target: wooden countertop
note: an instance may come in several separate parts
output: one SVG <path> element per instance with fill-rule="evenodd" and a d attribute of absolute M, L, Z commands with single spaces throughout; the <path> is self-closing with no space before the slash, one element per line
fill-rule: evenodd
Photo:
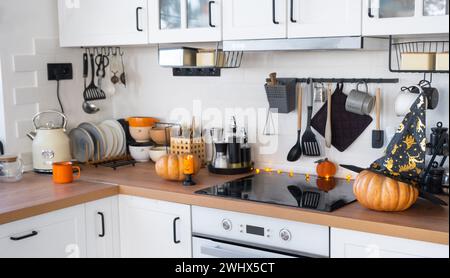
<path fill-rule="evenodd" d="M 68 185 L 57 185 L 53 184 L 51 177 L 32 173 L 27 173 L 21 181 L 17 183 L 0 183 L 0 224 L 3 224 L 22 219 L 65 208 L 92 201 L 116 195 L 119 193 L 118 185 L 93 183 L 85 181 L 77 181 Z"/>
<path fill-rule="evenodd" d="M 82 167 L 82 181 L 69 185 L 61 186 L 53 185 L 50 177 L 33 174 L 27 174 L 24 180 L 15 184 L 0 184 L 0 224 L 9 222 L 46 212 L 114 195 L 119 193 L 179 203 L 253 214 L 296 221 L 397 237 L 449 245 L 449 208 L 435 206 L 423 200 L 419 200 L 412 208 L 405 212 L 397 213 L 383 213 L 371 211 L 362 207 L 356 202 L 330 213 L 246 201 L 199 195 L 193 192 L 240 177 L 221 176 L 210 174 L 204 170 L 194 179 L 199 184 L 193 187 L 183 187 L 181 183 L 165 181 L 156 175 L 153 164 L 139 164 L 134 167 L 129 166 L 120 168 L 115 171 L 109 168 Z M 448 197 L 442 198 L 448 203 Z"/>

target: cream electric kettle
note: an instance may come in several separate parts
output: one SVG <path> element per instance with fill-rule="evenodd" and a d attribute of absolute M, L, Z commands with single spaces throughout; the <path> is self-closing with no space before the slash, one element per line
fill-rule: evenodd
<path fill-rule="evenodd" d="M 54 162 L 62 162 L 71 160 L 70 141 L 69 137 L 65 134 L 67 123 L 67 119 L 65 115 L 56 111 L 45 111 L 35 115 L 32 121 L 36 130 L 26 135 L 33 140 L 32 148 L 33 158 L 33 167 L 35 172 L 52 174 L 52 166 Z M 62 126 L 57 126 L 52 122 L 48 122 L 40 126 L 35 122 L 42 114 L 55 114 L 61 116 L 63 120 Z"/>

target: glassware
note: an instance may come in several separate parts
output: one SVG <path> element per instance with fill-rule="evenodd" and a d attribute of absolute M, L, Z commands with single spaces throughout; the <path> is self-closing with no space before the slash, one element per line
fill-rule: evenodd
<path fill-rule="evenodd" d="M 16 182 L 21 180 L 23 175 L 24 170 L 22 160 L 20 159 L 16 156 L 0 156 L 0 182 Z"/>
<path fill-rule="evenodd" d="M 214 168 L 223 169 L 228 169 L 229 167 L 228 159 L 227 156 L 227 152 L 228 144 L 226 143 L 216 143 L 215 145 L 216 153 L 215 151 L 215 156 L 213 162 Z"/>

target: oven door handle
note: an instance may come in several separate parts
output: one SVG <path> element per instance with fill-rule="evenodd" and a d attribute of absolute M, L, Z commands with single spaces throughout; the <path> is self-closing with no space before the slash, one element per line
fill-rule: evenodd
<path fill-rule="evenodd" d="M 263 257 L 259 256 L 253 254 L 234 251 L 224 249 L 219 246 L 214 247 L 206 246 L 202 246 L 201 249 L 201 253 L 205 255 L 214 257 L 215 258 L 229 258 L 233 259 L 250 258 L 261 258 Z"/>

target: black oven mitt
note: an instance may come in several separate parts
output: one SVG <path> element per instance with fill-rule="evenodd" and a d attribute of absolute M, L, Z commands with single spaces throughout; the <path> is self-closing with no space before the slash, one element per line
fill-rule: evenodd
<path fill-rule="evenodd" d="M 337 87 L 332 97 L 332 113 L 331 117 L 332 125 L 332 145 L 341 152 L 343 152 L 354 143 L 373 121 L 372 117 L 365 115 L 364 116 L 346 111 L 345 106 L 347 97 L 343 92 L 343 83 L 337 85 Z M 325 131 L 327 119 L 327 101 L 313 118 L 311 123 L 312 127 L 324 137 L 325 137 Z"/>

